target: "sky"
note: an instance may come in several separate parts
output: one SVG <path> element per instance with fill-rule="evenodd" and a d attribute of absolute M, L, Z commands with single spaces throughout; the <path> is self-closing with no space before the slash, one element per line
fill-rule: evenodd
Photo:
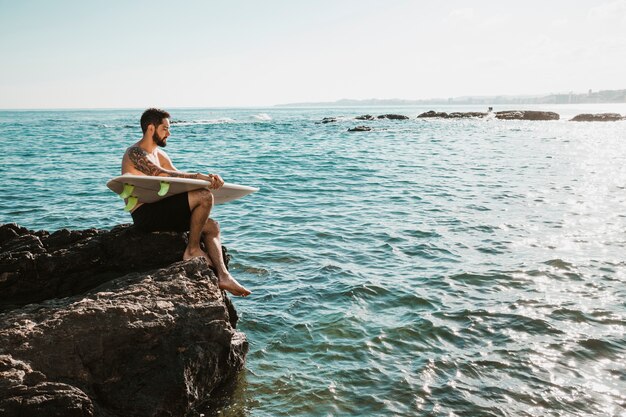
<path fill-rule="evenodd" d="M 128 1 L 0 0 L 0 109 L 41 108 L 250 107 L 299 102 L 333 101 L 340 99 L 418 99 L 499 95 L 529 95 L 626 88 L 626 0 L 427 1 L 417 0 L 232 0 Z"/>

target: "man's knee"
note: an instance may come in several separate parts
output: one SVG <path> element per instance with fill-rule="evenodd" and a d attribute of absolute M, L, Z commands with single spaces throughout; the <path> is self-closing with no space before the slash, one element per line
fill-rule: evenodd
<path fill-rule="evenodd" d="M 197 190 L 191 192 L 193 200 L 197 202 L 196 206 L 202 206 L 206 208 L 210 208 L 213 206 L 214 200 L 213 194 L 208 190 Z"/>
<path fill-rule="evenodd" d="M 203 228 L 203 233 L 204 233 L 210 236 L 215 236 L 219 235 L 220 230 L 219 228 L 219 224 L 218 222 L 214 220 L 209 218 L 206 222 Z"/>

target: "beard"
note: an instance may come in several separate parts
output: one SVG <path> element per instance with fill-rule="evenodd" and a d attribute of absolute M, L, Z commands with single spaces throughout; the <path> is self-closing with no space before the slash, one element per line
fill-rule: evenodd
<path fill-rule="evenodd" d="M 164 147 L 166 146 L 166 142 L 164 138 L 159 137 L 159 135 L 155 132 L 153 135 L 153 141 L 160 147 Z"/>

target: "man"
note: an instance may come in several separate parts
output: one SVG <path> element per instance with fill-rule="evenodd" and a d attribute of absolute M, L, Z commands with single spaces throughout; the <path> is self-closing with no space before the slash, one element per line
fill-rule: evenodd
<path fill-rule="evenodd" d="M 189 231 L 189 241 L 183 256 L 183 260 L 199 257 L 204 257 L 216 270 L 219 281 L 219 287 L 238 296 L 246 296 L 251 293 L 232 277 L 224 264 L 218 223 L 208 217 L 213 204 L 213 195 L 210 190 L 202 189 L 169 197 L 154 203 L 137 204 L 131 213 L 135 226 L 144 231 Z M 210 189 L 218 189 L 225 183 L 218 174 L 185 173 L 177 170 L 168 156 L 161 148 L 165 146 L 170 133 L 169 113 L 161 109 L 150 108 L 143 113 L 140 121 L 143 134 L 142 139 L 127 149 L 122 160 L 122 174 L 142 175 L 202 179 L 210 182 Z M 200 248 L 200 239 L 204 240 L 207 253 Z"/>

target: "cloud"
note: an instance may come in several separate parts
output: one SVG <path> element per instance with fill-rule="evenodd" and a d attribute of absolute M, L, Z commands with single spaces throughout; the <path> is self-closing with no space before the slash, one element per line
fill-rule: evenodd
<path fill-rule="evenodd" d="M 460 9 L 455 9 L 450 12 L 446 18 L 444 18 L 444 22 L 449 23 L 458 23 L 464 21 L 470 21 L 474 19 L 475 14 L 473 8 L 458 8 Z"/>
<path fill-rule="evenodd" d="M 588 12 L 588 18 L 592 20 L 599 20 L 603 21 L 610 20 L 621 20 L 622 22 L 626 21 L 626 0 L 617 0 L 609 2 L 591 8 Z"/>

